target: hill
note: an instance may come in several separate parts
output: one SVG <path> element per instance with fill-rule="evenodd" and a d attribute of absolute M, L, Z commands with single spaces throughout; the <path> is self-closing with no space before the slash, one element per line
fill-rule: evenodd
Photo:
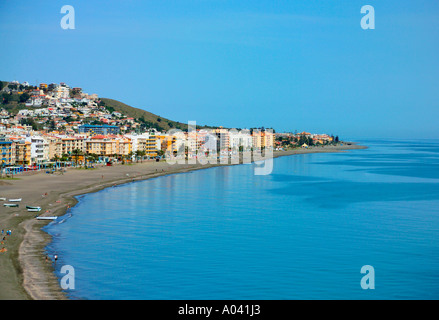
<path fill-rule="evenodd" d="M 173 128 L 183 130 L 183 131 L 187 130 L 188 125 L 184 123 L 173 121 L 163 117 L 157 115 L 142 109 L 132 107 L 126 104 L 116 100 L 107 98 L 101 98 L 101 105 L 105 106 L 110 112 L 116 111 L 121 113 L 127 116 L 135 119 L 161 131 L 166 131 Z M 216 128 L 209 126 L 205 126 L 202 128 Z M 197 125 L 197 128 L 201 127 Z"/>
<path fill-rule="evenodd" d="M 23 100 L 24 97 L 16 93 L 14 93 L 10 94 L 5 91 L 6 90 L 8 85 L 9 85 L 9 82 L 5 81 L 0 81 L 0 108 L 4 108 L 7 111 L 14 115 L 18 113 L 18 111 L 23 109 L 27 109 L 27 108 L 24 103 L 27 98 Z"/>
<path fill-rule="evenodd" d="M 117 111 L 128 117 L 133 118 L 142 125 L 142 128 L 155 128 L 160 131 L 167 131 L 174 128 L 179 129 L 186 132 L 188 127 L 187 123 L 183 123 L 171 120 L 152 113 L 142 109 L 133 107 L 116 100 L 108 98 L 100 98 L 100 105 L 105 107 L 109 112 Z M 14 116 L 22 109 L 34 109 L 30 107 L 26 107 L 25 102 L 30 96 L 26 93 L 22 95 L 15 92 L 7 93 L 6 91 L 10 82 L 4 81 L 0 81 L 0 108 L 3 108 Z M 197 125 L 197 128 L 217 128 L 213 126 L 201 126 Z"/>

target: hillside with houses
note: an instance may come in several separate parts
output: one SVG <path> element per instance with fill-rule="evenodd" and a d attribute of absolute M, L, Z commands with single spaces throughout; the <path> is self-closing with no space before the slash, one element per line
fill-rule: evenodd
<path fill-rule="evenodd" d="M 307 132 L 295 133 L 276 133 L 272 130 L 261 128 L 254 128 L 239 130 L 231 130 L 221 127 L 200 127 L 194 130 L 189 130 L 187 125 L 161 117 L 141 109 L 134 108 L 116 100 L 101 98 L 96 94 L 88 94 L 78 87 L 71 87 L 65 83 L 52 84 L 40 83 L 37 87 L 25 82 L 21 83 L 17 81 L 7 82 L 1 81 L 0 87 L 0 163 L 2 170 L 14 173 L 43 167 L 65 165 L 83 165 L 96 162 L 133 161 L 140 159 L 148 159 L 184 153 L 187 158 L 197 157 L 198 152 L 210 153 L 215 149 L 227 154 L 244 150 L 263 149 L 284 150 L 292 148 L 338 143 L 338 137 L 330 136 L 326 134 L 312 134 Z"/>

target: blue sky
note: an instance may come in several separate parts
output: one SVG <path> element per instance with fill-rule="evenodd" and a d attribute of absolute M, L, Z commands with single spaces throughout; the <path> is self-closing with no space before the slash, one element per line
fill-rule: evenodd
<path fill-rule="evenodd" d="M 228 127 L 273 127 L 278 131 L 306 130 L 311 132 L 337 134 L 344 138 L 384 137 L 391 138 L 438 138 L 439 92 L 439 1 L 406 1 L 308 0 L 292 1 L 255 0 L 249 1 L 232 0 L 90 1 L 81 0 L 59 1 L 0 1 L 0 79 L 36 82 L 64 82 L 104 97 L 113 98 L 171 119 L 184 122 L 195 119 L 198 124 L 221 125 Z M 76 15 L 76 30 L 64 30 L 60 27 L 61 7 L 67 4 L 74 6 Z M 376 30 L 364 30 L 360 27 L 361 7 L 367 4 L 375 6 Z"/>

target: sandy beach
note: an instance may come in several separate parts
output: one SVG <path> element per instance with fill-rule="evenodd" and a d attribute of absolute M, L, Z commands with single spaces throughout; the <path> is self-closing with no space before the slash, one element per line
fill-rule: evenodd
<path fill-rule="evenodd" d="M 8 251 L 0 253 L 0 269 L 2 273 L 0 280 L 0 299 L 36 299 L 40 300 L 53 299 L 66 299 L 53 272 L 54 268 L 51 260 L 46 261 L 44 248 L 51 239 L 49 235 L 40 229 L 49 222 L 34 219 L 36 213 L 26 211 L 26 205 L 42 207 L 41 216 L 57 216 L 65 214 L 68 207 L 76 204 L 75 196 L 82 194 L 94 192 L 118 184 L 147 179 L 169 174 L 180 173 L 222 165 L 180 164 L 170 165 L 164 161 L 160 162 L 147 162 L 124 165 L 115 165 L 110 167 L 100 166 L 94 169 L 86 169 L 70 168 L 63 174 L 47 174 L 43 172 L 28 174 L 18 175 L 16 179 L 0 179 L 0 196 L 8 199 L 15 198 L 22 198 L 19 208 L 6 208 L 0 201 L 0 229 L 12 230 L 12 234 L 8 236 L 2 245 Z M 363 149 L 367 147 L 352 144 L 334 146 L 314 147 L 307 149 L 297 149 L 286 151 L 275 151 L 274 157 L 309 153 L 342 152 L 355 149 Z"/>

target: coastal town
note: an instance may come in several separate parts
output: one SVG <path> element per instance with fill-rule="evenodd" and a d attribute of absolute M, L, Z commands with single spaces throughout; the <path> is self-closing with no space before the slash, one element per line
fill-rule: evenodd
<path fill-rule="evenodd" d="M 439 1 L 330 1 L 79 1 L 24 1 L 0 1 L 1 60 L 0 106 L 0 301 L 43 300 L 54 301 L 142 301 L 139 311 L 149 317 L 176 319 L 211 318 L 221 319 L 244 318 L 276 319 L 299 313 L 294 301 L 377 300 L 439 300 L 439 182 L 438 77 Z M 52 316 L 87 314 L 75 305 L 73 313 L 61 302 L 61 310 L 41 309 Z M 8 302 L 3 315 L 16 315 Z"/>
<path fill-rule="evenodd" d="M 82 88 L 72 87 L 65 83 L 39 83 L 37 87 L 26 82 L 0 82 L 0 162 L 2 175 L 12 175 L 34 170 L 75 166 L 89 167 L 96 163 L 110 164 L 162 159 L 177 154 L 184 154 L 186 158 L 196 157 L 200 152 L 207 153 L 215 149 L 228 153 L 257 149 L 282 151 L 293 148 L 307 148 L 313 145 L 325 145 L 338 143 L 338 137 L 326 134 L 312 134 L 308 132 L 294 133 L 278 133 L 268 129 L 258 128 L 231 130 L 221 127 L 198 128 L 185 127 L 168 122 L 169 131 L 160 125 L 161 119 L 158 115 L 156 121 L 146 121 L 143 117 L 135 118 L 116 110 L 97 95 L 83 92 Z"/>
<path fill-rule="evenodd" d="M 309 153 L 340 152 L 364 147 L 339 140 L 338 136 L 305 132 L 277 132 L 267 128 L 232 129 L 223 127 L 201 126 L 197 128 L 193 122 L 185 124 L 169 120 L 143 110 L 134 108 L 113 100 L 86 93 L 80 88 L 70 88 L 66 83 L 31 85 L 14 81 L 9 83 L 0 82 L 0 178 L 2 209 L 0 216 L 0 227 L 3 231 L 0 247 L 0 267 L 6 276 L 2 278 L 1 286 L 9 289 L 0 294 L 0 298 L 29 299 L 66 299 L 53 273 L 44 271 L 57 260 L 55 256 L 49 258 L 45 252 L 47 239 L 40 230 L 42 226 L 68 212 L 77 202 L 75 196 L 127 183 L 218 166 L 243 163 L 240 159 L 233 164 L 233 158 L 256 150 L 266 154 L 267 150 L 275 157 Z M 220 159 L 219 163 L 215 161 L 201 162 L 199 157 L 209 156 L 215 160 Z M 17 278 L 17 262 L 23 270 L 23 275 Z M 178 161 L 171 163 L 170 158 L 196 161 Z M 14 257 L 20 256 L 19 263 Z"/>

